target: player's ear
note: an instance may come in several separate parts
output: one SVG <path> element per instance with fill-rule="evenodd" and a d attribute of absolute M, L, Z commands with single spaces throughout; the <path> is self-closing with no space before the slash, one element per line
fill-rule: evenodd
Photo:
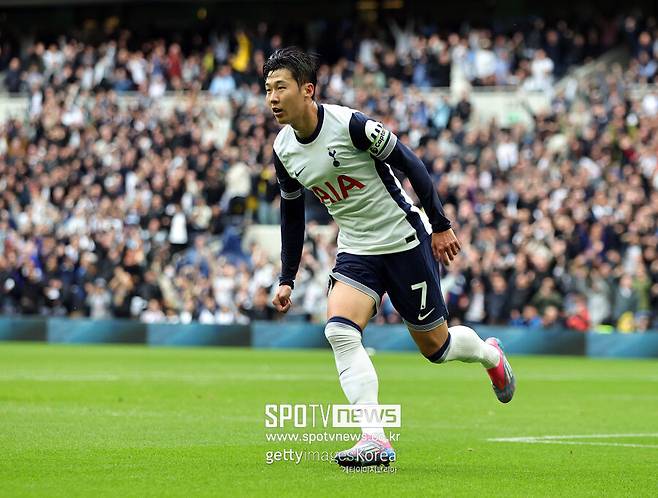
<path fill-rule="evenodd" d="M 304 84 L 304 95 L 309 97 L 309 98 L 313 99 L 315 92 L 315 85 L 309 82 Z"/>

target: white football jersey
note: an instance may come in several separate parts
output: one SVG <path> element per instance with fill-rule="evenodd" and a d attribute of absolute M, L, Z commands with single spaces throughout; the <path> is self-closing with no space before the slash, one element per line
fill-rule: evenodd
<path fill-rule="evenodd" d="M 314 193 L 326 207 L 339 227 L 338 251 L 361 255 L 373 255 L 398 252 L 413 248 L 433 230 L 427 216 L 415 206 L 403 189 L 386 160 L 396 145 L 397 137 L 381 124 L 350 108 L 328 104 L 318 106 L 318 125 L 314 133 L 305 140 L 299 139 L 290 125 L 286 125 L 278 134 L 274 143 L 275 162 L 282 198 L 295 199 L 303 194 L 303 187 Z"/>

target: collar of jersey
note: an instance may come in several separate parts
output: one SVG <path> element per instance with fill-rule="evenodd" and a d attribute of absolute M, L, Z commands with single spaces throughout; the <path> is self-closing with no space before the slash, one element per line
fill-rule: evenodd
<path fill-rule="evenodd" d="M 295 137 L 299 143 L 304 144 L 309 144 L 315 140 L 318 136 L 321 130 L 323 122 L 324 114 L 324 110 L 322 105 L 318 103 L 318 110 L 317 112 L 318 122 L 316 127 L 312 134 L 305 138 L 300 138 L 295 132 Z"/>

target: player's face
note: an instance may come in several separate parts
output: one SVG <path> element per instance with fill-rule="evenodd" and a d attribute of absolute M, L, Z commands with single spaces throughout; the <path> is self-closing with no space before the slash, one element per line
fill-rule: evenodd
<path fill-rule="evenodd" d="M 267 105 L 272 111 L 276 120 L 280 124 L 294 124 L 303 115 L 305 102 L 305 97 L 308 90 L 300 87 L 288 69 L 279 69 L 269 73 L 265 83 Z"/>

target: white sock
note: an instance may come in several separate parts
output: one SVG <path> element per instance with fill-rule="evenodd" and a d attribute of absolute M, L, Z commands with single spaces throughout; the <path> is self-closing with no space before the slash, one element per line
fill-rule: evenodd
<path fill-rule="evenodd" d="M 500 360 L 500 355 L 498 349 L 482 340 L 473 329 L 460 325 L 449 328 L 450 340 L 450 344 L 444 357 L 443 362 L 455 360 L 466 362 L 479 362 L 487 369 L 497 366 Z"/>
<path fill-rule="evenodd" d="M 357 325 L 348 320 L 338 317 L 339 321 L 329 321 L 325 328 L 325 334 L 334 352 L 337 370 L 342 388 L 350 404 L 361 404 L 378 405 L 378 378 L 373 365 L 361 341 L 361 333 Z M 385 439 L 385 435 L 382 427 L 362 427 L 363 434 L 372 436 L 381 439 Z"/>

